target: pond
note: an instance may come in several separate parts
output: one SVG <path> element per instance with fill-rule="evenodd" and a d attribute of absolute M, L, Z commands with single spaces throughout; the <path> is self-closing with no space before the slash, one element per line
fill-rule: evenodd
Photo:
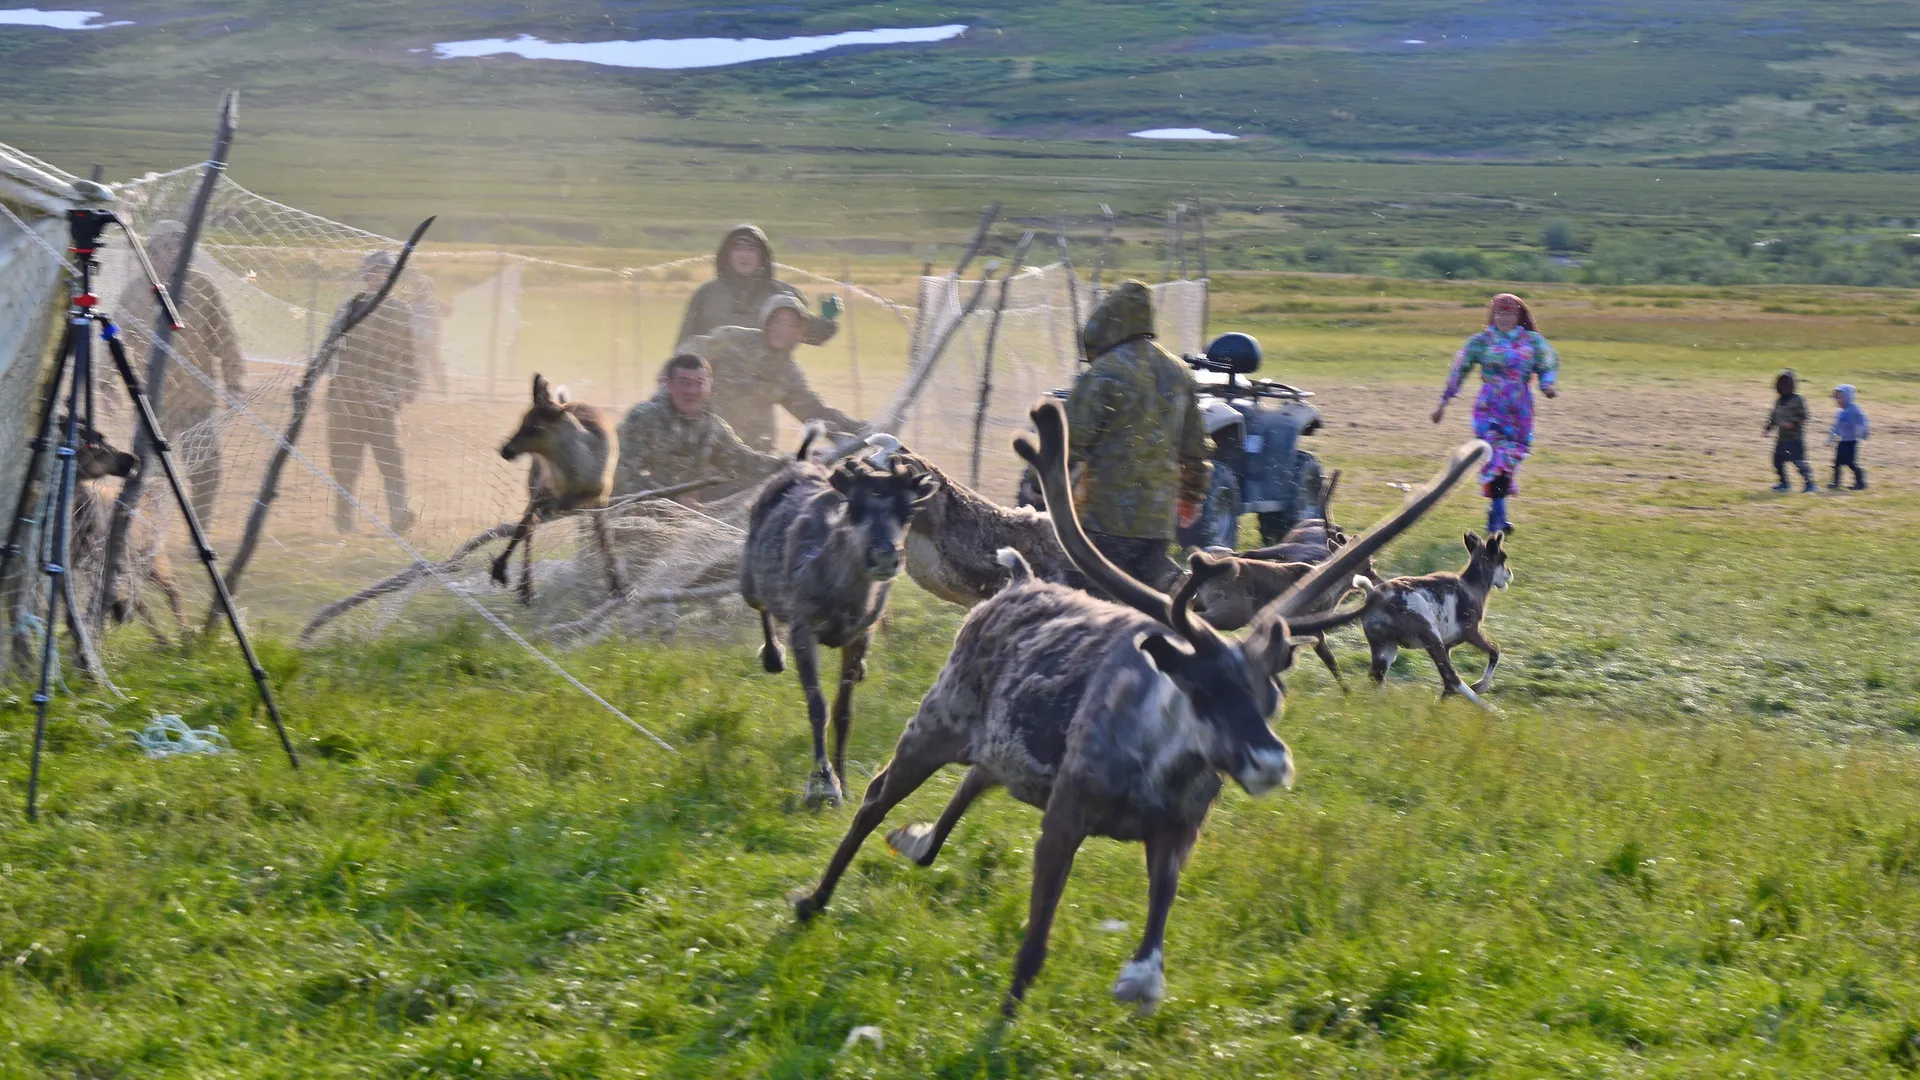
<path fill-rule="evenodd" d="M 104 17 L 102 12 L 92 11 L 44 10 L 35 8 L 0 9 L 0 26 L 31 26 L 65 30 L 89 30 L 134 25 L 129 21 L 120 21 L 100 23 L 94 21 Z"/>
<path fill-rule="evenodd" d="M 1130 137 L 1160 140 L 1217 141 L 1237 140 L 1239 136 L 1227 133 L 1216 132 L 1201 128 L 1157 128 L 1128 133 Z"/>
<path fill-rule="evenodd" d="M 853 46 L 875 46 L 930 43 L 952 39 L 967 31 L 967 25 L 952 24 L 928 27 L 853 31 L 835 34 L 774 39 L 729 38 L 646 39 L 591 42 L 552 42 L 524 34 L 514 39 L 486 39 L 436 43 L 434 53 L 439 58 L 461 58 L 511 54 L 530 59 L 568 60 L 618 67 L 670 70 L 724 66 L 762 60 L 793 57 Z"/>

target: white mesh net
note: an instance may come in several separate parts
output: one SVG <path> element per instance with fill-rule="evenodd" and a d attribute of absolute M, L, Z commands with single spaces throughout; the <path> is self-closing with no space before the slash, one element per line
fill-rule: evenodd
<path fill-rule="evenodd" d="M 527 411 L 529 377 L 539 371 L 617 418 L 652 393 L 690 293 L 710 274 L 710 255 L 639 267 L 591 267 L 506 253 L 436 250 L 430 233 L 385 306 L 346 339 L 333 370 L 322 379 L 238 596 L 253 625 L 319 638 L 400 629 L 431 633 L 479 610 L 496 626 L 569 644 L 617 632 L 693 630 L 737 624 L 734 574 L 752 492 L 710 501 L 647 501 L 606 512 L 629 587 L 616 598 L 584 514 L 544 523 L 535 531 L 531 605 L 491 581 L 488 564 L 527 503 L 527 463 L 503 461 L 498 449 Z M 342 304 L 384 272 L 375 254 L 396 252 L 398 242 L 257 196 L 223 176 L 217 183 L 181 305 L 189 329 L 175 337 L 161 415 L 216 549 L 233 552 L 293 406 L 293 391 Z M 957 477 L 973 476 L 977 426 L 980 488 L 996 499 L 1011 499 L 1018 467 L 1008 445 L 1035 397 L 1073 378 L 1079 326 L 1093 300 L 1060 264 L 1023 271 L 1001 296 L 997 280 L 962 320 L 961 311 L 978 283 L 936 277 L 850 284 L 847 269 L 825 274 L 783 264 L 778 273 L 814 297 L 833 291 L 847 303 L 834 339 L 796 354 L 822 398 L 859 417 L 880 415 L 943 336 L 952 339 L 895 433 Z M 154 627 L 172 633 L 163 585 L 168 579 L 194 622 L 210 600 L 167 488 L 155 472 L 139 508 L 121 593 L 143 597 Z M 203 172 L 197 167 L 145 177 L 116 188 L 127 222 L 162 256 Z M 109 242 L 96 291 L 126 331 L 135 368 L 145 373 L 155 309 L 122 243 Z M 1179 351 L 1197 349 L 1205 301 L 1204 281 L 1156 285 L 1163 344 Z M 116 381 L 103 378 L 99 427 L 117 447 L 132 448 L 132 418 Z M 85 602 L 105 528 L 88 533 L 76 555 Z M 34 257 L 0 250 L 0 283 L 35 277 Z M 800 424 L 782 416 L 781 446 L 797 444 Z"/>

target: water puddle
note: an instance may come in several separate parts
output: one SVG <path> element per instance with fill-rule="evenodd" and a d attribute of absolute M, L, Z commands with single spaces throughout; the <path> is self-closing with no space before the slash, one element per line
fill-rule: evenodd
<path fill-rule="evenodd" d="M 119 21 L 100 23 L 94 21 L 104 17 L 103 12 L 93 11 L 43 10 L 35 8 L 0 9 L 0 26 L 30 26 L 66 30 L 90 30 L 135 25 L 129 21 Z"/>
<path fill-rule="evenodd" d="M 1131 137 L 1158 140 L 1215 141 L 1226 141 L 1237 140 L 1239 136 L 1227 133 L 1216 132 L 1201 128 L 1156 128 L 1128 133 Z"/>
<path fill-rule="evenodd" d="M 486 39 L 437 43 L 433 51 L 438 58 L 463 58 L 510 54 L 530 59 L 568 60 L 618 67 L 671 70 L 725 66 L 755 61 L 800 56 L 843 47 L 931 43 L 951 39 L 967 31 L 968 26 L 954 24 L 919 28 L 879 29 L 777 39 L 719 38 L 655 39 L 572 43 L 552 42 L 523 34 L 514 39 Z"/>

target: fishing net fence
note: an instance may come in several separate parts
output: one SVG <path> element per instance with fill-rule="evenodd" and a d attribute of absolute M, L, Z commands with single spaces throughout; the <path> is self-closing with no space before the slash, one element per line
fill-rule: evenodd
<path fill-rule="evenodd" d="M 704 501 L 696 495 L 634 502 L 603 512 L 629 580 L 616 596 L 583 514 L 546 522 L 535 531 L 530 605 L 490 579 L 489 565 L 527 503 L 527 461 L 505 462 L 498 451 L 528 408 L 530 376 L 539 372 L 617 417 L 652 395 L 690 293 L 712 273 L 710 254 L 622 268 L 582 265 L 507 252 L 435 250 L 430 233 L 384 306 L 352 335 L 360 344 L 322 377 L 237 595 L 251 625 L 309 642 L 394 631 L 430 633 L 476 615 L 513 634 L 570 646 L 612 633 L 722 631 L 741 623 L 733 583 L 752 491 Z M 216 550 L 234 551 L 294 412 L 294 391 L 338 310 L 368 281 L 368 256 L 398 251 L 398 241 L 258 196 L 222 174 L 217 180 L 181 307 L 189 329 L 174 338 L 161 415 Z M 778 272 L 814 299 L 834 292 L 846 306 L 834 339 L 795 354 L 821 396 L 858 417 L 898 417 L 892 428 L 903 441 L 1001 501 L 1012 499 L 1019 466 L 1008 445 L 1035 397 L 1073 377 L 1079 323 L 1095 301 L 1083 276 L 1058 263 L 1021 270 L 1006 281 L 927 276 L 854 283 L 845 265 L 824 272 L 782 264 Z M 150 631 L 168 636 L 201 620 L 211 598 L 165 484 L 146 484 L 118 591 L 137 598 Z M 62 301 L 58 265 L 26 241 L 14 244 L 0 218 L 0 318 L 33 329 L 0 370 L 0 441 L 20 447 L 48 331 Z M 138 178 L 115 188 L 122 217 L 163 254 L 204 173 L 200 166 Z M 126 330 L 136 368 L 145 369 L 155 311 L 124 243 L 107 244 L 95 292 Z M 1204 280 L 1156 285 L 1162 339 L 1171 349 L 1197 350 L 1207 297 Z M 118 385 L 103 371 L 98 426 L 115 446 L 131 448 L 133 419 Z M 83 530 L 73 563 L 84 604 L 96 587 L 105 528 Z M 782 416 L 781 445 L 798 443 L 799 425 Z M 110 502 L 120 482 L 104 480 L 99 496 Z"/>

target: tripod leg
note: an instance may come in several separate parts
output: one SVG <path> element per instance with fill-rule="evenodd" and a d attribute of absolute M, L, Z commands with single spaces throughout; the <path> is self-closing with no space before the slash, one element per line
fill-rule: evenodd
<path fill-rule="evenodd" d="M 53 540 L 50 557 L 45 567 L 49 583 L 39 682 L 33 698 L 37 711 L 31 755 L 26 810 L 28 820 L 37 820 L 38 783 L 55 664 L 61 603 L 67 592 L 65 578 L 78 437 L 82 388 L 85 383 L 91 335 L 89 326 L 70 326 L 69 341 L 72 380 L 60 446 L 56 452 L 59 462 L 58 488 L 51 518 Z"/>
<path fill-rule="evenodd" d="M 9 587 L 13 560 L 21 554 L 21 542 L 25 528 L 39 523 L 32 518 L 35 492 L 39 485 L 60 392 L 71 356 L 74 327 L 70 321 L 63 333 L 62 343 L 47 385 L 36 427 L 36 434 L 30 445 L 32 451 L 19 494 L 4 549 L 0 549 L 0 587 Z"/>
<path fill-rule="evenodd" d="M 187 525 L 196 551 L 207 572 L 218 603 L 230 626 L 267 712 L 292 767 L 298 768 L 299 762 L 274 699 L 268 679 L 240 622 L 225 580 L 215 564 L 217 556 L 209 544 L 175 464 L 169 443 L 164 437 L 145 391 L 127 358 L 124 347 L 113 324 L 102 317 L 104 333 L 114 364 L 128 391 L 136 416 L 160 462 L 183 519 Z"/>

